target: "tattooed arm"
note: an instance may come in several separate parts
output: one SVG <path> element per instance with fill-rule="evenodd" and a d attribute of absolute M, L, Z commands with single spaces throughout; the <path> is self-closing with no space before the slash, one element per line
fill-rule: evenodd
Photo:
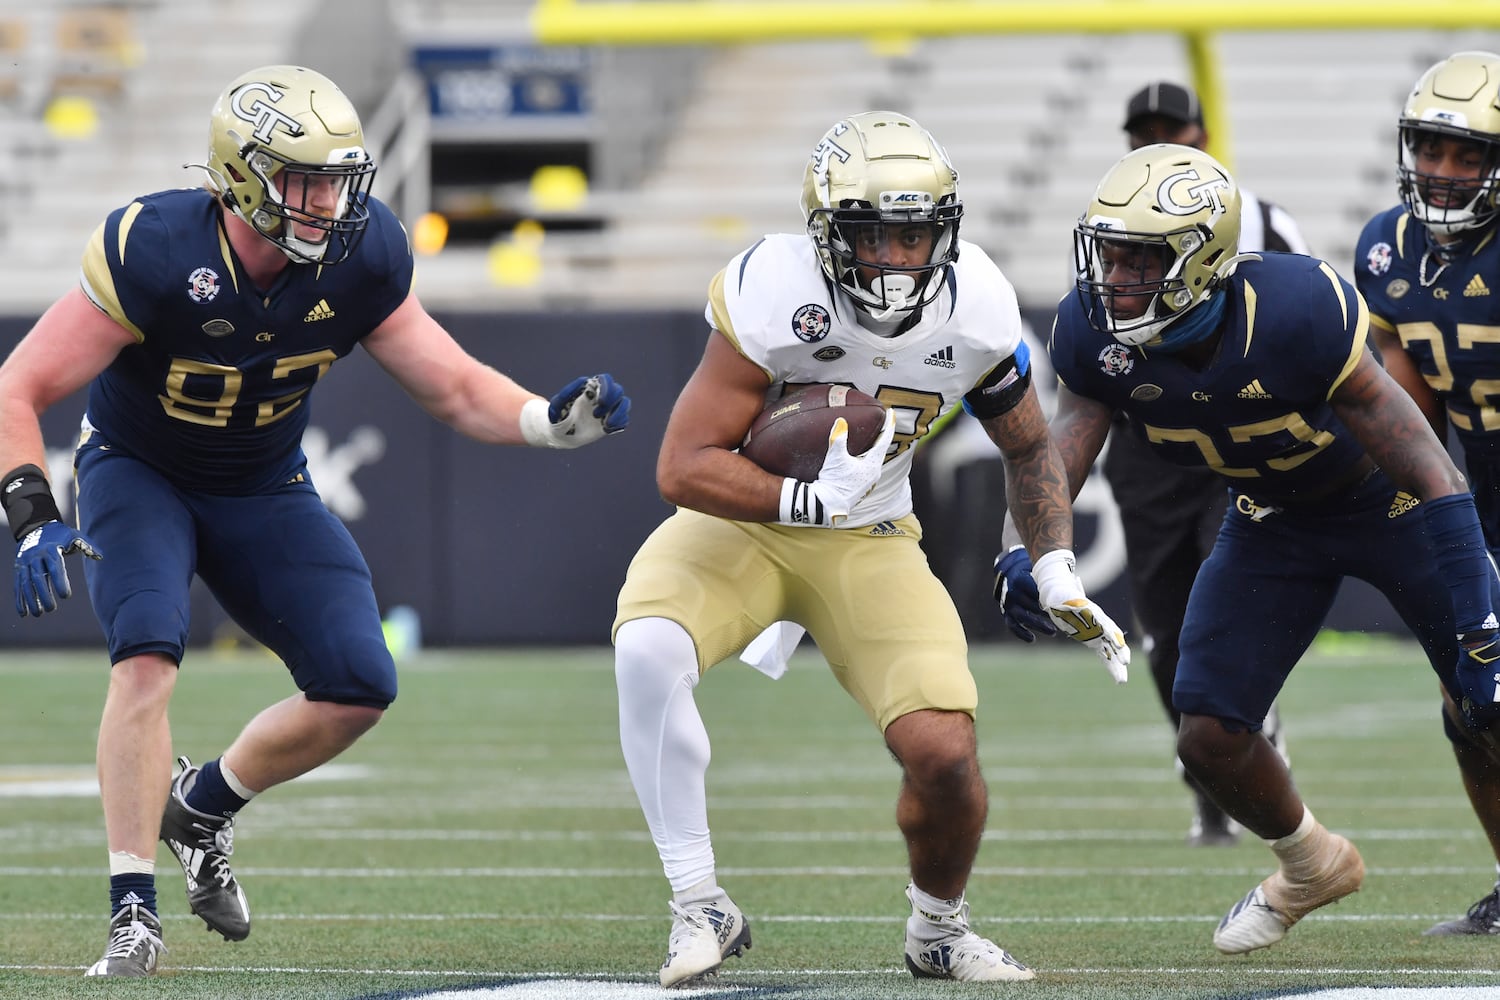
<path fill-rule="evenodd" d="M 1336 413 L 1395 484 L 1426 501 L 1467 492 L 1467 484 L 1417 404 L 1383 368 L 1367 350 L 1354 369 L 1335 389 L 1329 399 Z"/>
<path fill-rule="evenodd" d="M 1003 454 L 1006 470 L 1007 505 L 1010 515 L 1006 522 L 1005 532 L 1007 545 L 1024 543 L 1033 554 L 1072 547 L 1072 525 L 1071 498 L 1077 490 L 1070 491 L 1067 470 L 1051 437 L 1034 388 L 1029 388 L 1017 405 L 1002 415 L 983 421 L 982 426 Z"/>
<path fill-rule="evenodd" d="M 1112 415 L 1107 407 L 1058 386 L 1057 410 L 1049 429 L 1033 392 L 1014 410 L 983 425 L 1006 458 L 1009 515 L 1002 535 L 1005 549 L 1024 543 L 1032 555 L 1056 548 L 1072 549 L 1071 499 L 1078 495 L 1108 434 Z M 1066 526 L 1060 530 L 1053 527 L 1058 522 Z"/>
<path fill-rule="evenodd" d="M 1022 556 L 1022 565 L 1004 568 L 997 557 L 997 570 L 1005 581 L 1026 586 L 1025 608 L 1035 614 L 1025 616 L 1032 629 L 1048 619 L 1057 630 L 1096 651 L 1117 684 L 1127 681 L 1130 653 L 1119 626 L 1086 596 L 1078 578 L 1072 548 L 1072 499 L 1080 488 L 1108 433 L 1110 410 L 1061 389 L 1058 413 L 1049 431 L 1032 386 L 1017 406 L 1003 415 L 983 421 L 983 426 L 1005 456 L 1009 517 L 1004 529 L 1008 547 L 1022 541 L 1035 561 L 1034 566 Z M 996 595 L 1010 620 L 1016 610 L 997 581 Z M 1029 642 L 1030 631 L 1016 633 Z"/>

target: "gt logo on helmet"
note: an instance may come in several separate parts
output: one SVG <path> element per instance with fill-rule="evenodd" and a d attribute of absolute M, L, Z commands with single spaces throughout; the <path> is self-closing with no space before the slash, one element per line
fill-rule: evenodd
<path fill-rule="evenodd" d="M 1223 178 L 1212 176 L 1205 180 L 1196 168 L 1188 168 L 1164 178 L 1157 190 L 1157 200 L 1162 210 L 1172 215 L 1188 216 L 1208 207 L 1216 215 L 1222 215 L 1226 210 L 1224 197 L 1230 191 L 1230 183 Z"/>
<path fill-rule="evenodd" d="M 293 138 L 303 136 L 303 129 L 296 119 L 277 110 L 272 105 L 282 99 L 285 93 L 266 83 L 250 82 L 237 89 L 231 97 L 230 107 L 238 117 L 254 125 L 252 132 L 254 138 L 263 144 L 272 142 L 275 129 L 279 126 Z M 264 95 L 265 100 L 253 95 Z"/>

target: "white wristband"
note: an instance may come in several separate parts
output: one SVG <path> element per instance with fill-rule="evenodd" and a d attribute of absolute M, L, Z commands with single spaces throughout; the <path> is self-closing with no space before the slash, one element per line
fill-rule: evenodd
<path fill-rule="evenodd" d="M 524 403 L 519 415 L 519 426 L 523 438 L 529 446 L 557 448 L 561 446 L 553 431 L 553 427 L 548 414 L 549 404 L 545 399 L 533 398 Z"/>
<path fill-rule="evenodd" d="M 813 489 L 811 483 L 803 482 L 790 477 L 783 480 L 779 508 L 779 521 L 783 524 L 798 526 L 818 525 L 827 524 L 824 514 L 825 508 Z"/>
<path fill-rule="evenodd" d="M 1056 606 L 1085 596 L 1081 584 L 1076 575 L 1076 557 L 1071 550 L 1060 549 L 1047 552 L 1035 561 L 1032 571 L 1044 607 Z"/>

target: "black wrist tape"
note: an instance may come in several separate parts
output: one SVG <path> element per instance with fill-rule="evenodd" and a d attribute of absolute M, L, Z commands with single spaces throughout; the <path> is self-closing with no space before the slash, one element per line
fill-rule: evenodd
<path fill-rule="evenodd" d="M 6 474 L 0 487 L 0 505 L 4 508 L 13 537 L 18 542 L 30 531 L 51 520 L 61 520 L 61 515 L 43 471 L 35 465 L 28 464 L 17 468 Z"/>

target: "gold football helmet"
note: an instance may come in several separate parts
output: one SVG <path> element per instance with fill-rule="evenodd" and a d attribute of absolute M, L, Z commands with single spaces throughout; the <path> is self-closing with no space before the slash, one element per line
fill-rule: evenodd
<path fill-rule="evenodd" d="M 958 229 L 963 210 L 957 194 L 958 175 L 934 138 L 914 120 L 893 112 L 876 111 L 852 115 L 830 127 L 815 148 L 804 173 L 801 208 L 827 278 L 879 321 L 910 314 L 936 299 L 947 271 L 958 255 Z M 885 240 L 887 232 L 909 232 L 913 223 L 927 227 L 931 251 L 920 264 L 876 260 L 866 248 Z"/>
<path fill-rule="evenodd" d="M 233 80 L 219 96 L 211 115 L 208 162 L 201 166 L 224 205 L 296 262 L 338 263 L 348 258 L 361 237 L 369 219 L 366 198 L 376 167 L 365 147 L 359 116 L 349 99 L 327 77 L 304 67 L 278 65 L 254 69 Z M 319 231 L 306 238 L 297 236 L 299 226 Z"/>
<path fill-rule="evenodd" d="M 1155 143 L 1130 152 L 1106 173 L 1075 229 L 1076 288 L 1092 326 L 1127 345 L 1163 346 L 1163 331 L 1209 297 L 1234 262 L 1240 230 L 1241 197 L 1235 180 L 1217 160 L 1195 147 Z"/>
<path fill-rule="evenodd" d="M 1398 185 L 1402 202 L 1410 214 L 1435 234 L 1447 234 L 1484 227 L 1500 214 L 1500 54 L 1484 51 L 1466 51 L 1455 54 L 1429 68 L 1417 82 L 1403 108 L 1399 122 Z M 1421 144 L 1445 137 L 1472 142 L 1481 158 L 1478 180 L 1460 180 L 1423 173 L 1416 159 Z"/>

